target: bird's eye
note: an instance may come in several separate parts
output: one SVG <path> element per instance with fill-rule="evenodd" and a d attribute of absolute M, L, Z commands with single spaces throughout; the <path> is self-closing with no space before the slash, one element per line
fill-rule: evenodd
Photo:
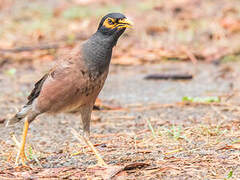
<path fill-rule="evenodd" d="M 108 19 L 108 23 L 111 25 L 115 24 L 114 23 L 111 19 Z"/>

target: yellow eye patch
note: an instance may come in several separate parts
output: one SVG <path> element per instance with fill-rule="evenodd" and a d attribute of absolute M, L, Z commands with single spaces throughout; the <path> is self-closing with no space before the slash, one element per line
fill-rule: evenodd
<path fill-rule="evenodd" d="M 126 18 L 122 19 L 118 19 L 118 21 L 115 20 L 117 19 L 109 18 L 111 17 L 108 18 L 104 21 L 103 26 L 104 26 L 109 29 L 113 29 L 117 27 L 118 29 L 125 28 L 130 28 L 132 27 L 132 23 L 128 20 Z"/>
<path fill-rule="evenodd" d="M 115 19 L 111 18 L 108 18 L 104 21 L 103 26 L 105 26 L 107 28 L 112 29 L 116 27 L 116 24 Z"/>

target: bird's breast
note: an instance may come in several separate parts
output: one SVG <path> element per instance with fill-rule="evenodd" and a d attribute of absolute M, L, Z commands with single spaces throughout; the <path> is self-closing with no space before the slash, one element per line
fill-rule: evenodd
<path fill-rule="evenodd" d="M 75 88 L 75 92 L 73 97 L 74 97 L 68 105 L 64 110 L 66 112 L 70 112 L 77 111 L 80 107 L 89 103 L 94 103 L 98 95 L 103 87 L 106 78 L 108 73 L 108 71 L 106 71 L 100 75 L 97 76 L 96 74 L 88 74 L 88 79 L 85 86 L 84 87 L 80 86 Z"/>

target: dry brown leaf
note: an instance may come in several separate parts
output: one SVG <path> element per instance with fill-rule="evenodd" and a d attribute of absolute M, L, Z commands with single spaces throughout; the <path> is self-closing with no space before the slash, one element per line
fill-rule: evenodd
<path fill-rule="evenodd" d="M 122 107 L 114 104 L 110 104 L 109 106 L 109 104 L 105 104 L 98 98 L 97 97 L 94 107 L 95 110 L 102 110 L 100 109 L 107 110 L 117 110 L 122 109 Z"/>
<path fill-rule="evenodd" d="M 231 145 L 227 145 L 219 149 L 231 149 L 240 150 L 240 143 L 235 143 Z"/>
<path fill-rule="evenodd" d="M 162 34 L 160 33 L 168 31 L 167 27 L 161 26 L 150 26 L 146 28 L 146 33 L 149 35 L 153 35 L 151 36 Z"/>
<path fill-rule="evenodd" d="M 228 31 L 232 33 L 235 32 L 239 32 L 240 30 L 240 20 L 238 19 L 229 18 L 225 18 L 221 20 L 220 23 L 221 24 L 223 28 L 227 29 Z"/>
<path fill-rule="evenodd" d="M 88 169 L 88 171 L 95 174 L 95 175 L 99 175 L 103 177 L 105 179 L 120 179 L 127 176 L 127 173 L 124 171 L 131 170 L 142 168 L 150 165 L 146 163 L 132 163 L 125 166 L 109 166 L 109 165 L 105 167 L 99 167 L 99 166 L 92 168 Z"/>

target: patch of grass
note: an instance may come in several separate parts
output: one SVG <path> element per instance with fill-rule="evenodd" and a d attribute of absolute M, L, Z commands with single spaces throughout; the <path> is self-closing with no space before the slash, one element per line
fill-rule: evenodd
<path fill-rule="evenodd" d="M 182 101 L 194 102 L 201 103 L 208 103 L 215 102 L 219 102 L 221 101 L 219 97 L 214 96 L 210 97 L 194 97 L 184 96 L 182 99 Z"/>
<path fill-rule="evenodd" d="M 181 126 L 179 126 L 171 125 L 173 126 L 168 129 L 169 128 L 165 128 L 165 129 L 168 133 L 169 136 L 176 140 L 183 139 L 187 140 L 185 135 L 183 135 L 183 131 Z"/>
<path fill-rule="evenodd" d="M 240 55 L 235 55 L 233 54 L 231 55 L 232 54 L 224 56 L 221 60 L 221 62 L 225 63 L 230 62 L 235 62 L 240 60 Z"/>
<path fill-rule="evenodd" d="M 204 136 L 211 136 L 215 137 L 215 141 L 213 143 L 217 144 L 218 143 L 222 141 L 222 137 L 224 137 L 224 135 L 229 131 L 226 129 L 222 129 L 220 124 L 215 127 L 213 126 L 202 125 L 201 128 L 200 132 L 201 131 L 203 135 Z"/>
<path fill-rule="evenodd" d="M 233 175 L 233 171 L 232 170 L 230 171 L 229 172 L 226 178 L 224 179 L 231 179 Z"/>
<path fill-rule="evenodd" d="M 137 3 L 136 6 L 139 11 L 147 11 L 153 9 L 154 5 L 154 1 L 144 1 Z"/>
<path fill-rule="evenodd" d="M 17 70 L 15 68 L 11 68 L 7 70 L 6 69 L 5 74 L 6 74 L 10 76 L 14 76 L 16 74 Z"/>
<path fill-rule="evenodd" d="M 41 20 L 37 19 L 39 20 L 33 21 L 32 22 L 27 24 L 27 30 L 30 31 L 40 30 L 45 31 L 49 30 L 50 26 L 49 21 Z"/>
<path fill-rule="evenodd" d="M 101 7 L 95 7 L 93 10 L 93 7 L 85 6 L 77 6 L 71 7 L 67 9 L 62 13 L 62 17 L 72 20 L 77 19 L 84 19 L 93 17 L 97 17 L 105 15 L 110 12 L 123 12 L 125 8 L 124 3 L 123 5 L 115 6 L 108 5 Z"/>
<path fill-rule="evenodd" d="M 28 151 L 28 159 L 32 160 L 33 158 L 33 150 L 32 146 L 29 146 Z"/>
<path fill-rule="evenodd" d="M 150 121 L 148 119 L 147 122 L 148 126 L 151 131 L 154 138 L 157 138 L 157 135 L 153 127 L 152 126 Z"/>

